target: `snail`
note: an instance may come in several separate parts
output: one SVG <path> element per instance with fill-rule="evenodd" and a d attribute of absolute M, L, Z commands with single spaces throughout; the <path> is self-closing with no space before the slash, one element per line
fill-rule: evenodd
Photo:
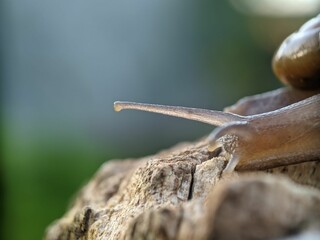
<path fill-rule="evenodd" d="M 209 142 L 208 151 L 213 151 L 221 147 L 232 156 L 223 172 L 231 172 L 235 170 L 260 170 L 310 161 L 320 161 L 320 14 L 304 24 L 298 31 L 292 34 L 280 45 L 273 58 L 272 65 L 275 75 L 287 86 L 273 91 L 241 99 L 234 105 L 222 111 L 218 111 L 202 109 L 129 102 L 114 102 L 115 112 L 124 109 L 132 109 L 152 112 L 194 120 L 217 126 L 208 137 Z"/>

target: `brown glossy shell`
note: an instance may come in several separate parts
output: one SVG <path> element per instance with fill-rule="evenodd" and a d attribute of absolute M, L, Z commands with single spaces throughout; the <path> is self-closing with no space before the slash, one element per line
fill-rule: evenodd
<path fill-rule="evenodd" d="M 299 89 L 315 89 L 320 88 L 320 14 L 318 16 L 308 21 L 296 32 L 290 35 L 281 45 L 275 54 L 272 63 L 275 75 L 284 83 Z"/>

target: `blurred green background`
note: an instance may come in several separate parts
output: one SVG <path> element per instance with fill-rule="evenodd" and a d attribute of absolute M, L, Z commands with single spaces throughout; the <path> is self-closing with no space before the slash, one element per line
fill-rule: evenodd
<path fill-rule="evenodd" d="M 20 240 L 41 239 L 47 226 L 65 212 L 71 198 L 82 185 L 86 183 L 103 162 L 116 158 L 137 157 L 153 153 L 181 141 L 194 140 L 210 132 L 213 127 L 180 119 L 139 112 L 113 113 L 113 101 L 126 100 L 216 109 L 221 109 L 242 97 L 270 90 L 281 86 L 272 74 L 270 63 L 274 51 L 283 38 L 296 29 L 307 19 L 319 12 L 319 1 L 249 1 L 181 1 L 160 0 L 74 1 L 5 0 L 0 3 L 1 33 L 1 52 L 2 108 L 1 114 L 3 155 L 0 168 L 1 180 L 1 239 Z M 283 8 L 285 3 L 293 7 Z"/>

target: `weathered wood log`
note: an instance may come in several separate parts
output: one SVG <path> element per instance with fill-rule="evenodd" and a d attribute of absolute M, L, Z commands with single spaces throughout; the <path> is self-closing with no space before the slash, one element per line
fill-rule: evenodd
<path fill-rule="evenodd" d="M 208 153 L 206 140 L 201 140 L 195 143 L 180 144 L 173 148 L 148 157 L 118 161 L 110 161 L 104 164 L 92 179 L 78 194 L 68 212 L 48 228 L 44 239 L 51 240 L 94 239 L 123 239 L 127 240 L 138 239 L 279 239 L 315 239 L 320 238 L 320 162 L 310 162 L 289 166 L 270 169 L 266 172 L 244 173 L 236 172 L 222 177 L 222 172 L 230 156 L 223 153 L 213 155 Z"/>

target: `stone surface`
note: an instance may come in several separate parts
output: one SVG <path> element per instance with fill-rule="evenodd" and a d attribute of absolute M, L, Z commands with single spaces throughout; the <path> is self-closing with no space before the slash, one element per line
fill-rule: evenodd
<path fill-rule="evenodd" d="M 62 218 L 54 222 L 46 231 L 45 240 L 97 239 L 103 240 L 117 239 L 232 239 L 306 239 L 306 236 L 320 237 L 320 162 L 311 162 L 268 170 L 267 172 L 221 174 L 230 156 L 218 152 L 209 154 L 207 150 L 207 144 L 204 139 L 194 143 L 180 144 L 170 149 L 148 157 L 118 161 L 110 161 L 104 164 L 88 184 L 81 189 L 69 210 Z"/>

